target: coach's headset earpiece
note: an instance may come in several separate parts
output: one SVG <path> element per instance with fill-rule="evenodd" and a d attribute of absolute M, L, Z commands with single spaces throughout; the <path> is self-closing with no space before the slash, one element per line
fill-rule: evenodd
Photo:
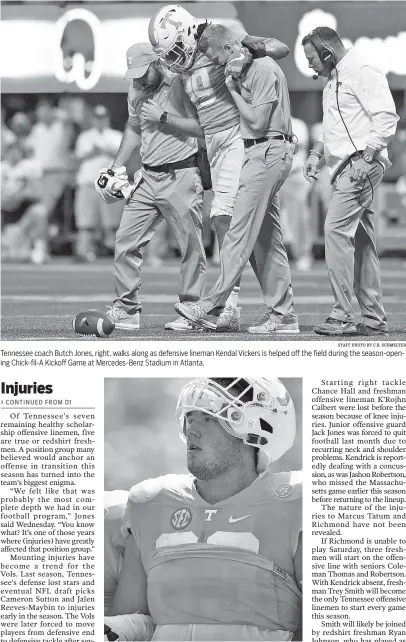
<path fill-rule="evenodd" d="M 322 72 L 329 64 L 336 65 L 337 61 L 336 53 L 333 49 L 323 42 L 321 37 L 317 28 L 316 28 L 310 32 L 309 31 L 308 37 L 311 43 L 317 52 L 321 61 L 324 64 Z M 321 72 L 313 74 L 313 79 L 317 80 Z"/>

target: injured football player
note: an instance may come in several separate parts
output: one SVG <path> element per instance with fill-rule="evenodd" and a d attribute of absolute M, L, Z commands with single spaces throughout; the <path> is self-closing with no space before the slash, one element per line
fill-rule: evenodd
<path fill-rule="evenodd" d="M 181 391 L 176 412 L 181 437 L 185 443 L 188 475 L 168 475 L 144 481 L 131 488 L 124 518 L 124 532 L 127 542 L 118 586 L 109 611 L 111 617 L 137 613 L 150 616 L 155 626 L 153 640 L 270 640 L 275 641 L 300 640 L 301 604 L 301 522 L 302 496 L 300 472 L 272 472 L 270 466 L 292 447 L 296 429 L 295 409 L 289 392 L 279 379 L 247 378 L 195 378 Z"/>

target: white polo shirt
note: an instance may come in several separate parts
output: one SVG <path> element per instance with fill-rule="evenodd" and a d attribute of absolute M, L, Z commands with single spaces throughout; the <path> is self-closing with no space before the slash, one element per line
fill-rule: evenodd
<path fill-rule="evenodd" d="M 40 122 L 34 125 L 27 139 L 27 145 L 33 148 L 35 158 L 40 164 L 45 172 L 60 170 L 64 170 L 68 167 L 69 161 L 69 149 L 71 137 L 71 130 L 69 126 L 61 120 L 55 119 L 50 125 Z"/>
<path fill-rule="evenodd" d="M 76 156 L 81 163 L 77 175 L 77 185 L 93 184 L 99 173 L 102 168 L 109 168 L 112 164 L 116 155 L 122 139 L 122 132 L 106 127 L 101 131 L 96 128 L 92 128 L 81 133 L 78 137 L 76 144 L 75 152 Z M 84 160 L 80 160 L 96 147 L 100 148 L 100 152 L 95 152 L 95 155 Z"/>
<path fill-rule="evenodd" d="M 377 158 L 386 169 L 391 166 L 386 148 L 395 131 L 399 117 L 396 113 L 395 106 L 386 77 L 382 71 L 370 64 L 352 47 L 339 62 L 333 71 L 323 91 L 323 131 L 321 140 L 324 144 L 324 156 L 332 180 L 342 163 L 357 150 L 364 150 L 367 146 L 379 151 Z M 345 127 L 346 126 L 353 141 L 353 145 Z M 338 106 L 337 103 L 337 80 L 338 82 Z"/>

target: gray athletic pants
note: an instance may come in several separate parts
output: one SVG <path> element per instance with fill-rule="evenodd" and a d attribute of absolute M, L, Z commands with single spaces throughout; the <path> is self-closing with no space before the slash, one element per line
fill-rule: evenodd
<path fill-rule="evenodd" d="M 204 290 L 206 274 L 206 260 L 202 237 L 202 215 L 203 191 L 198 168 L 189 168 L 166 172 L 152 172 L 144 168 L 142 179 L 124 210 L 116 238 L 114 265 L 114 278 L 116 297 L 113 305 L 124 308 L 130 315 L 141 308 L 138 298 L 138 292 L 141 282 L 142 249 L 151 239 L 159 223 L 165 219 L 174 236 L 180 250 L 181 258 L 179 297 L 180 301 L 197 301 Z"/>
<path fill-rule="evenodd" d="M 230 227 L 226 234 L 220 253 L 220 276 L 212 289 L 199 303 L 208 312 L 223 307 L 232 289 L 249 261 L 250 261 L 262 289 L 264 301 L 276 318 L 283 318 L 293 322 L 298 321 L 293 306 L 293 297 L 289 264 L 281 230 L 279 204 L 277 193 L 290 171 L 293 157 L 292 144 L 282 140 L 274 140 L 258 144 L 246 149 L 244 165 L 241 172 L 239 188 Z"/>
<path fill-rule="evenodd" d="M 351 301 L 353 291 L 360 306 L 363 323 L 374 328 L 387 329 L 387 321 L 382 302 L 379 262 L 376 246 L 372 205 L 372 197 L 383 177 L 384 171 L 380 163 L 375 160 L 368 178 L 365 182 L 353 182 L 350 178 L 351 165 L 349 164 L 338 174 L 333 183 L 333 196 L 325 221 L 325 239 L 326 261 L 335 303 L 330 316 L 341 321 L 351 322 L 355 319 Z"/>

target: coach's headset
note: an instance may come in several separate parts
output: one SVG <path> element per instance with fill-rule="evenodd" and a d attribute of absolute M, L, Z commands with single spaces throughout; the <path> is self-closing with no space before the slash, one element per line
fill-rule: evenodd
<path fill-rule="evenodd" d="M 337 107 L 341 119 L 350 141 L 356 152 L 359 152 L 352 138 L 341 111 L 339 103 L 338 90 L 340 83 L 339 84 L 337 65 L 337 57 L 336 53 L 332 47 L 325 43 L 320 35 L 318 28 L 316 28 L 308 33 L 309 40 L 318 54 L 323 66 L 322 72 L 316 73 L 312 76 L 314 80 L 318 79 L 320 74 L 330 65 L 335 69 L 337 78 L 336 83 L 336 92 L 335 90 Z M 374 196 L 374 190 L 369 175 L 367 178 L 370 184 L 372 193 L 370 202 L 366 206 L 359 202 L 362 207 L 369 207 L 373 200 Z"/>
<path fill-rule="evenodd" d="M 337 61 L 336 53 L 331 47 L 324 43 L 320 35 L 318 28 L 316 28 L 308 33 L 308 37 L 311 43 L 319 56 L 320 59 L 324 66 L 323 67 L 322 71 L 324 71 L 330 63 L 334 67 L 336 67 Z M 319 73 L 313 74 L 313 79 L 315 80 L 319 78 Z"/>

